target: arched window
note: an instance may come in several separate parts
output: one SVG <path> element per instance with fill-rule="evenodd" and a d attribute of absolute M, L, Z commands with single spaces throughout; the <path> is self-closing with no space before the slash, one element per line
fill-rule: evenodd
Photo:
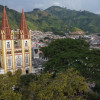
<path fill-rule="evenodd" d="M 29 56 L 27 54 L 25 57 L 26 64 L 30 63 L 29 62 Z"/>
<path fill-rule="evenodd" d="M 10 44 L 11 43 L 7 42 L 7 48 L 10 48 Z"/>
<path fill-rule="evenodd" d="M 28 46 L 28 42 L 26 40 L 25 42 L 25 46 Z"/>
<path fill-rule="evenodd" d="M 17 66 L 21 66 L 21 57 L 19 55 L 17 58 Z"/>
<path fill-rule="evenodd" d="M 11 65 L 11 58 L 8 58 L 8 67 L 12 66 Z"/>

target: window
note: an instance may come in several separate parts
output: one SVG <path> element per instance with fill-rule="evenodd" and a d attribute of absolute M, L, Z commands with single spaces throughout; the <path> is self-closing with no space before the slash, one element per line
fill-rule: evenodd
<path fill-rule="evenodd" d="M 28 42 L 26 40 L 25 42 L 25 46 L 28 46 Z"/>
<path fill-rule="evenodd" d="M 35 54 L 39 53 L 38 52 L 38 49 L 34 49 Z"/>
<path fill-rule="evenodd" d="M 26 60 L 26 64 L 30 63 L 29 62 L 29 57 L 30 56 L 26 55 L 25 60 Z"/>
<path fill-rule="evenodd" d="M 10 48 L 10 44 L 11 43 L 7 42 L 7 48 Z"/>
<path fill-rule="evenodd" d="M 8 66 L 11 66 L 11 58 L 8 58 Z"/>
<path fill-rule="evenodd" d="M 21 57 L 19 55 L 17 58 L 17 66 L 21 66 Z"/>

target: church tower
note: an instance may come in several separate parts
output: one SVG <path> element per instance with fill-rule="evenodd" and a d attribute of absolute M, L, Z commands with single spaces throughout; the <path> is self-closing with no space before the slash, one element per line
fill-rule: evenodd
<path fill-rule="evenodd" d="M 1 60 L 0 58 L 1 62 L 1 67 L 3 70 L 2 69 L 2 74 L 6 74 L 9 70 L 10 71 L 13 73 L 15 70 L 15 65 L 14 61 L 15 63 L 14 52 L 14 33 L 15 32 L 11 31 L 8 20 L 6 12 L 5 7 L 4 7 L 2 19 L 1 29 L 0 38 L 0 50 Z"/>
<path fill-rule="evenodd" d="M 32 32 L 29 32 L 27 26 L 25 16 L 23 8 L 22 10 L 22 14 L 20 24 L 20 28 L 18 36 L 19 42 L 18 42 L 20 47 L 22 48 L 22 60 L 23 74 L 26 73 L 31 73 L 32 71 L 32 52 L 31 48 L 32 50 L 31 45 L 31 34 L 30 33 Z"/>

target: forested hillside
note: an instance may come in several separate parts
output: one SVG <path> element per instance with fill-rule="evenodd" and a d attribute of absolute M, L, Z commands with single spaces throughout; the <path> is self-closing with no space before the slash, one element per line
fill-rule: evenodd
<path fill-rule="evenodd" d="M 80 28 L 81 29 L 85 31 L 94 32 L 100 32 L 100 16 L 90 12 L 86 11 L 77 11 L 64 8 L 62 8 L 57 6 L 53 6 L 45 10 L 48 12 L 52 13 L 53 15 L 57 16 L 63 21 L 65 25 L 71 27 L 71 26 Z"/>
<path fill-rule="evenodd" d="M 100 31 L 100 16 L 87 11 L 81 11 L 69 10 L 69 9 L 56 6 L 53 6 L 45 10 L 35 9 L 34 10 L 30 12 L 26 12 L 25 15 L 26 13 L 26 18 L 28 26 L 28 28 L 34 30 L 46 31 L 50 31 L 57 32 L 55 31 L 64 32 L 71 32 L 76 31 L 81 29 L 82 30 L 85 32 L 94 33 L 99 33 Z M 15 29 L 19 28 L 20 25 L 21 13 L 17 12 L 17 11 L 10 9 L 6 7 L 7 12 L 9 21 L 10 23 L 11 29 Z M 0 5 L 0 24 L 1 24 L 3 8 L 4 7 Z"/>

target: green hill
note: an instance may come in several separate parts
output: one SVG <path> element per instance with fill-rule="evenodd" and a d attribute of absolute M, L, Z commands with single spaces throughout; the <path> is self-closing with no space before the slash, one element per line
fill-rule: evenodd
<path fill-rule="evenodd" d="M 57 31 L 62 32 L 69 32 L 71 31 L 72 32 L 76 30 L 73 30 L 77 28 L 82 30 L 86 32 L 87 31 L 92 33 L 96 33 L 100 32 L 100 16 L 87 11 L 79 11 L 71 10 L 64 8 L 56 6 L 53 6 L 45 10 L 41 10 L 37 8 L 30 12 L 26 12 L 25 15 L 26 13 L 26 18 L 28 26 L 28 28 L 34 30 L 48 31 L 59 32 Z M 21 13 L 18 12 L 14 10 L 10 9 L 6 7 L 7 12 L 8 16 L 8 17 L 10 24 L 11 29 L 15 29 L 19 28 L 20 25 Z M 4 6 L 0 5 L 0 26 L 1 24 L 2 16 L 1 16 L 3 11 L 3 7 Z"/>
<path fill-rule="evenodd" d="M 54 15 L 59 17 L 64 23 L 65 24 L 69 26 L 77 27 L 85 31 L 88 31 L 93 33 L 93 32 L 97 33 L 95 32 L 100 32 L 100 16 L 90 12 L 86 11 L 77 11 L 64 8 L 56 6 L 53 6 L 45 10 L 48 12 Z"/>

